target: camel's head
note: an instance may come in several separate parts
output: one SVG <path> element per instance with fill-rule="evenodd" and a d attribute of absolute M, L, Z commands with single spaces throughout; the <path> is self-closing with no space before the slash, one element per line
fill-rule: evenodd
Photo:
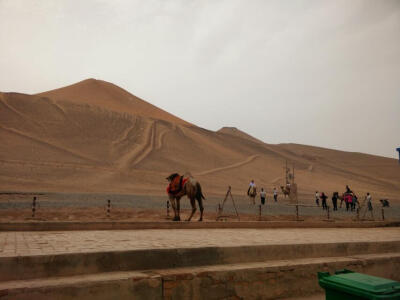
<path fill-rule="evenodd" d="M 165 178 L 170 182 L 177 176 L 179 176 L 179 174 L 177 173 L 173 173 L 167 177 Z"/>

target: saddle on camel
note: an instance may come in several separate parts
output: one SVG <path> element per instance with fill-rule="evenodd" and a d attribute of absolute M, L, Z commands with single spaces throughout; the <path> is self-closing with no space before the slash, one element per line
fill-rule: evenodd
<path fill-rule="evenodd" d="M 170 182 L 167 188 L 167 193 L 170 194 L 176 195 L 177 194 L 181 191 L 185 183 L 187 182 L 188 178 L 184 178 L 184 176 L 179 176 L 179 174 L 175 173 L 167 177 L 167 180 Z"/>
<path fill-rule="evenodd" d="M 192 208 L 191 214 L 187 220 L 190 221 L 196 211 L 196 199 L 199 205 L 200 211 L 200 216 L 199 221 L 203 221 L 203 213 L 204 209 L 203 204 L 204 195 L 203 195 L 200 183 L 190 176 L 188 177 L 181 176 L 177 173 L 174 173 L 166 178 L 169 182 L 166 190 L 174 212 L 174 216 L 173 221 L 180 221 L 180 199 L 186 195 L 190 199 L 190 203 Z"/>

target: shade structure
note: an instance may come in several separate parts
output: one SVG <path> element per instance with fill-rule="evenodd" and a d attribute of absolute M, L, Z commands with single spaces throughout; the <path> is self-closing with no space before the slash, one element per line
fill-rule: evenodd
<path fill-rule="evenodd" d="M 400 165 L 400 147 L 395 149 L 397 150 L 395 151 L 398 151 L 399 153 L 399 163 Z"/>

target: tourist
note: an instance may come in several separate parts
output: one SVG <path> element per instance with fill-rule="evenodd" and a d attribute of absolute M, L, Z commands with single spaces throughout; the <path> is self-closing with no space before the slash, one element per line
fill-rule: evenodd
<path fill-rule="evenodd" d="M 250 195 L 250 191 L 252 188 L 256 188 L 256 184 L 255 184 L 254 180 L 251 180 L 250 185 L 249 183 L 249 187 L 247 193 L 249 195 Z"/>
<path fill-rule="evenodd" d="M 351 206 L 352 211 L 354 211 L 356 207 L 356 206 L 358 203 L 358 198 L 353 192 L 352 199 L 352 208 Z"/>
<path fill-rule="evenodd" d="M 273 197 L 275 202 L 277 202 L 278 193 L 276 188 L 274 186 L 273 193 Z"/>
<path fill-rule="evenodd" d="M 362 207 L 363 208 L 365 207 L 364 213 L 362 218 L 365 218 L 365 215 L 368 213 L 366 212 L 370 212 L 372 220 L 373 218 L 373 213 L 372 198 L 370 194 L 371 193 L 367 193 L 363 204 Z"/>
<path fill-rule="evenodd" d="M 342 195 L 340 198 L 339 196 L 337 197 L 341 200 L 340 203 L 340 208 L 342 208 L 343 201 L 345 201 L 345 195 L 347 194 L 342 194 Z"/>
<path fill-rule="evenodd" d="M 348 210 L 351 209 L 352 205 L 352 195 L 348 193 L 345 193 L 344 198 L 345 196 L 346 210 L 346 211 L 350 211 Z"/>
<path fill-rule="evenodd" d="M 367 201 L 368 211 L 372 212 L 371 213 L 372 218 L 373 216 L 373 212 L 372 214 L 373 209 L 372 204 L 372 195 L 371 197 L 370 193 L 367 193 L 366 199 Z"/>
<path fill-rule="evenodd" d="M 382 205 L 382 207 L 390 207 L 390 205 L 388 199 L 381 199 L 380 201 Z"/>
<path fill-rule="evenodd" d="M 346 185 L 346 193 L 351 194 L 352 192 L 348 185 Z"/>
<path fill-rule="evenodd" d="M 266 197 L 266 193 L 262 187 L 260 193 L 261 204 L 264 205 L 265 203 Z"/>
<path fill-rule="evenodd" d="M 257 194 L 257 190 L 256 185 L 254 181 L 255 180 L 251 180 L 247 193 L 250 199 L 250 203 L 254 205 L 255 205 L 255 198 Z"/>
<path fill-rule="evenodd" d="M 332 196 L 332 200 L 333 210 L 336 211 L 337 211 L 337 206 L 338 192 L 334 192 Z"/>
<path fill-rule="evenodd" d="M 321 192 L 321 201 L 323 210 L 327 209 L 327 203 L 326 201 L 328 197 L 323 193 L 325 192 Z"/>
<path fill-rule="evenodd" d="M 318 207 L 319 205 L 319 194 L 317 190 L 315 194 L 315 200 Z"/>

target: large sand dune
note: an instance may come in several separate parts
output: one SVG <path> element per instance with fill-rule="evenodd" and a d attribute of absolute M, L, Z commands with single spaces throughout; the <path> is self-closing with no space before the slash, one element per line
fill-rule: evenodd
<path fill-rule="evenodd" d="M 268 191 L 284 183 L 283 168 L 286 160 L 295 165 L 295 174 L 301 193 L 311 193 L 316 190 L 330 192 L 343 190 L 347 183 L 356 191 L 362 193 L 369 191 L 380 197 L 400 198 L 400 167 L 395 159 L 294 144 L 273 145 L 264 143 L 235 128 L 226 127 L 216 132 L 197 127 L 162 110 L 110 83 L 98 80 L 89 79 L 67 87 L 34 95 L 0 92 L 0 191 L 27 191 L 104 192 L 163 195 L 166 184 L 165 177 L 172 172 L 189 172 L 198 177 L 203 185 L 206 194 L 224 194 L 229 184 L 235 193 L 244 193 L 250 179 L 255 179 L 259 186 L 265 186 Z"/>

